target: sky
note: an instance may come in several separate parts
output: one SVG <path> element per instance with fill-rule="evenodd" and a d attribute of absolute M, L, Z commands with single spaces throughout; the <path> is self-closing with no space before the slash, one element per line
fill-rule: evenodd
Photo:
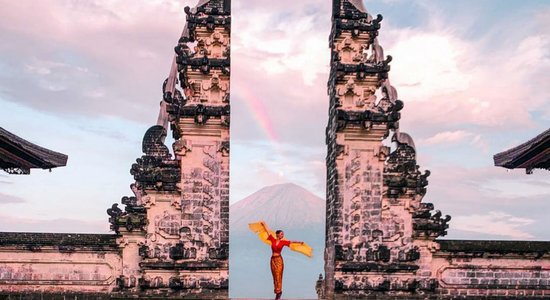
<path fill-rule="evenodd" d="M 194 6 L 197 1 L 64 0 L 18 1 L 0 0 L 0 126 L 30 141 L 70 156 L 67 166 L 50 171 L 32 170 L 31 176 L 0 175 L 0 231 L 108 232 L 106 209 L 130 193 L 130 166 L 141 154 L 141 140 L 147 128 L 155 124 L 161 98 L 161 86 L 169 71 L 175 45 L 185 22 L 184 6 Z M 507 1 L 435 1 L 369 0 L 365 4 L 370 13 L 384 15 L 378 40 L 388 55 L 392 55 L 390 78 L 405 104 L 399 127 L 415 139 L 420 167 L 431 170 L 428 193 L 424 200 L 452 217 L 448 238 L 549 240 L 550 183 L 548 171 L 536 170 L 531 176 L 520 170 L 511 171 L 493 166 L 492 155 L 525 142 L 550 127 L 550 2 L 541 0 Z M 326 90 L 329 68 L 330 1 L 306 0 L 295 1 L 233 0 L 232 6 L 231 141 L 231 204 L 265 186 L 293 181 L 323 198 L 325 193 L 325 132 L 329 102 Z"/>

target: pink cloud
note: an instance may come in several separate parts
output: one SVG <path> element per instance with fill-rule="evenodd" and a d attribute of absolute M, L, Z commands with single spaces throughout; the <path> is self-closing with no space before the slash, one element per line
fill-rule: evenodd
<path fill-rule="evenodd" d="M 450 131 L 440 132 L 433 136 L 427 139 L 423 140 L 423 143 L 427 145 L 445 144 L 450 143 L 457 143 L 462 141 L 472 136 L 472 133 L 461 130 L 456 130 L 458 131 Z"/>
<path fill-rule="evenodd" d="M 393 56 L 391 78 L 401 97 L 406 103 L 403 116 L 407 125 L 415 127 L 433 127 L 433 124 L 440 124 L 445 127 L 471 125 L 498 130 L 528 126 L 534 127 L 531 111 L 548 109 L 549 103 L 545 100 L 550 98 L 550 87 L 540 82 L 550 70 L 550 60 L 547 55 L 550 51 L 550 32 L 540 33 L 535 32 L 520 39 L 515 43 L 510 43 L 499 49 L 491 49 L 483 44 L 483 40 L 471 40 L 455 34 L 452 28 L 445 28 L 437 22 L 436 27 L 427 29 L 391 29 L 379 38 L 386 46 L 386 52 Z"/>
<path fill-rule="evenodd" d="M 109 224 L 104 220 L 81 220 L 66 218 L 39 219 L 33 218 L 22 218 L 5 215 L 0 215 L 2 221 L 0 224 L 0 231 L 32 232 L 51 232 L 66 233 L 70 232 L 79 233 L 109 233 Z"/>
<path fill-rule="evenodd" d="M 8 68 L 2 79 L 2 89 L 6 99 L 43 110 L 91 115 L 114 115 L 135 120 L 147 120 L 151 110 L 157 108 L 161 85 L 168 72 L 173 49 L 184 25 L 184 2 L 165 1 L 128 3 L 123 1 L 18 1 L 4 3 L 0 16 L 0 36 L 5 42 L 0 47 L 0 56 Z M 43 94 L 38 100 L 36 94 Z"/>
<path fill-rule="evenodd" d="M 0 204 L 9 203 L 22 203 L 26 202 L 23 198 L 16 196 L 7 194 L 0 192 Z M 0 182 L 1 184 L 1 180 Z"/>
<path fill-rule="evenodd" d="M 522 227 L 535 223 L 535 220 L 527 218 L 520 218 L 506 213 L 495 211 L 491 211 L 485 214 L 476 214 L 464 216 L 455 216 L 452 223 L 453 229 L 473 232 L 478 233 L 495 235 L 517 239 L 531 239 L 535 237 L 533 235 L 523 230 Z"/>

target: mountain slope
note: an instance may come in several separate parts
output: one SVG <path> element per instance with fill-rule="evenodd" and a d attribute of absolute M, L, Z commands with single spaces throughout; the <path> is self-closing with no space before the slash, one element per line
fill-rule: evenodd
<path fill-rule="evenodd" d="M 248 230 L 247 224 L 261 220 L 266 221 L 272 229 L 279 228 L 290 228 L 294 229 L 315 226 L 324 224 L 325 214 L 325 201 L 303 188 L 295 184 L 289 183 L 265 187 L 242 200 L 230 206 L 230 227 L 232 231 L 239 232 Z"/>

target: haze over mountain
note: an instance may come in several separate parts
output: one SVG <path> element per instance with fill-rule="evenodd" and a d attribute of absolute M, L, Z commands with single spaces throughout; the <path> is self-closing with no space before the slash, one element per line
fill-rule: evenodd
<path fill-rule="evenodd" d="M 287 183 L 265 187 L 230 206 L 230 298 L 269 298 L 273 296 L 273 287 L 269 264 L 271 253 L 270 247 L 262 242 L 248 228 L 248 223 L 264 220 L 273 230 L 280 229 L 284 230 L 286 238 L 292 240 L 302 240 L 314 248 L 314 257 L 310 259 L 301 254 L 285 249 L 283 255 L 285 262 L 285 268 L 283 282 L 283 298 L 316 298 L 314 287 L 319 274 L 323 271 L 324 234 L 325 226 L 325 200 L 321 199 L 302 187 L 292 183 Z"/>
<path fill-rule="evenodd" d="M 286 183 L 265 187 L 245 198 L 233 204 L 230 208 L 231 215 L 230 220 L 230 229 L 236 232 L 248 231 L 248 223 L 264 220 L 273 229 L 280 227 L 295 229 L 316 226 L 325 222 L 325 200 L 321 199 L 304 188 L 292 183 Z"/>

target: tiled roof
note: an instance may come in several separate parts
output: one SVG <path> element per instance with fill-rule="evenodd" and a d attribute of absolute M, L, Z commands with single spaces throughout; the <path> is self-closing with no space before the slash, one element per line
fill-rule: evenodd
<path fill-rule="evenodd" d="M 496 253 L 504 254 L 509 253 L 515 253 L 519 254 L 524 253 L 550 253 L 550 241 L 536 241 L 492 240 L 436 240 L 440 245 L 440 250 L 444 252 L 458 252 L 471 253 L 475 252 Z"/>
<path fill-rule="evenodd" d="M 501 166 L 510 169 L 521 168 L 525 168 L 528 173 L 533 169 L 537 168 L 546 169 L 550 169 L 550 128 L 534 138 L 520 145 L 513 148 L 494 155 L 494 160 L 495 166 Z"/>
<path fill-rule="evenodd" d="M 39 146 L 28 141 L 0 127 L 0 168 L 9 173 L 24 174 L 28 174 L 32 168 L 50 169 L 52 168 L 65 166 L 67 162 L 68 156 Z"/>
<path fill-rule="evenodd" d="M 113 234 L 87 234 L 65 233 L 40 233 L 18 232 L 0 232 L 0 247 L 11 246 L 19 246 L 31 249 L 43 247 L 62 247 L 71 246 L 77 248 L 108 249 L 117 249 L 118 247 L 116 241 L 117 235 Z"/>

